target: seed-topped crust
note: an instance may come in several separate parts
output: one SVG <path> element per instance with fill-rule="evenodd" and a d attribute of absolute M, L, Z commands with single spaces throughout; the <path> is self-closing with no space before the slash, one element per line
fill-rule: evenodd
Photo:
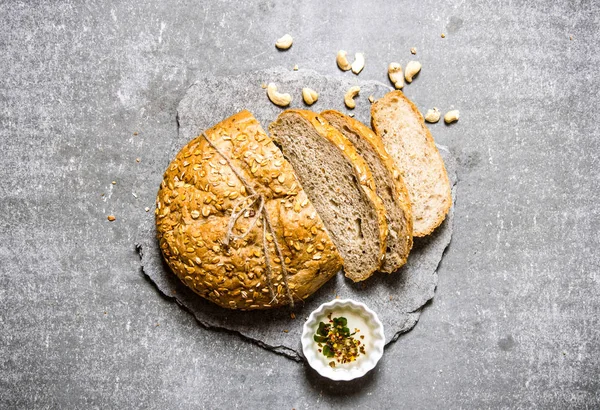
<path fill-rule="evenodd" d="M 157 196 L 156 223 L 161 250 L 170 268 L 186 285 L 200 295 L 223 307 L 234 309 L 265 309 L 290 304 L 290 296 L 295 300 L 306 299 L 342 268 L 343 262 L 314 208 L 299 183 L 292 168 L 249 111 L 243 111 L 218 124 L 190 142 L 179 152 L 166 171 Z M 259 207 L 262 199 L 274 232 L 268 230 Z M 233 211 L 240 211 L 245 205 L 247 209 L 231 224 Z M 252 198 L 247 183 L 260 199 Z M 280 248 L 281 254 L 277 252 L 276 245 Z"/>

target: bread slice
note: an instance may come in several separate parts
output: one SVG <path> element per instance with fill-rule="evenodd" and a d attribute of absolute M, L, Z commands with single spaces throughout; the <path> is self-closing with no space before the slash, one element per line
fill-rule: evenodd
<path fill-rule="evenodd" d="M 365 280 L 379 269 L 384 255 L 387 230 L 384 205 L 375 192 L 375 183 L 367 164 L 358 154 L 353 145 L 324 119 L 314 112 L 302 110 L 285 110 L 269 127 L 272 138 L 281 148 L 285 157 L 292 165 L 300 182 L 322 220 L 344 261 L 345 275 L 355 282 Z"/>
<path fill-rule="evenodd" d="M 437 148 L 429 130 L 425 125 L 422 115 L 414 104 L 400 91 L 391 91 L 373 104 L 371 109 L 372 125 L 375 132 L 382 140 L 387 151 L 392 157 L 401 174 L 409 193 L 414 221 L 413 228 L 413 235 L 419 237 L 428 235 L 444 220 L 452 204 L 451 189 L 443 160 Z"/>
<path fill-rule="evenodd" d="M 328 110 L 320 114 L 335 128 L 343 134 L 354 146 L 359 154 L 367 163 L 374 177 L 377 193 L 384 203 L 389 232 L 386 241 L 386 249 L 385 258 L 380 269 L 384 272 L 391 273 L 397 270 L 406 263 L 410 251 L 412 247 L 412 214 L 409 196 L 399 171 L 385 149 L 382 141 L 371 129 L 355 119 L 334 110 Z"/>

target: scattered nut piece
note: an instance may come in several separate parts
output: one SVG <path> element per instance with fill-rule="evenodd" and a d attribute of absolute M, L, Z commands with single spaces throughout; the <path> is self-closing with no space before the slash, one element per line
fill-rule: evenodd
<path fill-rule="evenodd" d="M 295 65 L 294 65 L 293 69 L 294 71 L 298 71 L 298 69 L 299 69 L 297 64 Z"/>
<path fill-rule="evenodd" d="M 445 38 L 446 37 L 444 33 L 442 33 L 441 36 L 441 38 Z"/>
<path fill-rule="evenodd" d="M 374 98 L 373 95 L 370 95 L 368 98 L 369 102 L 372 103 L 374 102 Z"/>
<path fill-rule="evenodd" d="M 269 98 L 274 104 L 279 106 L 284 107 L 288 106 L 292 100 L 292 96 L 287 93 L 281 93 L 277 92 L 277 86 L 273 83 L 269 83 L 267 87 L 267 94 Z"/>
<path fill-rule="evenodd" d="M 138 132 L 134 132 L 133 135 L 136 136 L 138 135 Z"/>
<path fill-rule="evenodd" d="M 339 68 L 343 71 L 347 71 L 351 69 L 352 65 L 348 62 L 347 57 L 347 52 L 343 50 L 339 50 L 337 54 L 336 61 Z"/>
<path fill-rule="evenodd" d="M 411 83 L 413 79 L 420 71 L 422 67 L 421 63 L 417 61 L 409 61 L 406 67 L 405 74 L 405 80 L 409 83 Z"/>
<path fill-rule="evenodd" d="M 267 88 L 267 84 L 266 83 L 262 83 L 261 86 L 261 88 L 266 89 Z"/>
<path fill-rule="evenodd" d="M 457 110 L 451 110 L 444 115 L 444 120 L 446 124 L 450 124 L 455 122 L 459 120 L 459 111 Z"/>
<path fill-rule="evenodd" d="M 395 89 L 402 89 L 404 86 L 404 79 L 401 65 L 395 62 L 391 62 L 388 67 L 388 75 L 390 80 L 394 85 Z"/>
<path fill-rule="evenodd" d="M 149 207 L 145 207 L 145 212 L 149 212 L 150 210 L 150 208 Z"/>
<path fill-rule="evenodd" d="M 116 217 L 113 215 L 108 215 L 107 217 L 108 221 L 112 221 L 111 222 L 116 220 Z"/>
<path fill-rule="evenodd" d="M 360 87 L 358 86 L 353 86 L 347 91 L 344 97 L 344 102 L 347 107 L 351 109 L 354 109 L 356 105 L 354 98 L 358 95 L 360 91 Z"/>
<path fill-rule="evenodd" d="M 348 116 L 352 118 L 356 115 L 353 113 L 349 113 Z"/>
<path fill-rule="evenodd" d="M 426 114 L 425 117 L 425 121 L 429 122 L 430 123 L 437 123 L 439 120 L 441 115 L 439 111 L 435 106 L 433 109 L 429 109 Z"/>
<path fill-rule="evenodd" d="M 277 48 L 281 50 L 286 50 L 290 48 L 292 46 L 293 40 L 292 36 L 288 34 L 287 34 L 277 40 L 275 44 L 276 48 Z"/>
<path fill-rule="evenodd" d="M 355 61 L 352 63 L 351 68 L 352 72 L 357 75 L 362 71 L 365 65 L 365 61 L 364 54 L 362 53 L 356 53 L 355 56 Z"/>
<path fill-rule="evenodd" d="M 137 159 L 136 157 L 136 161 L 138 164 L 141 160 L 142 159 L 138 157 Z"/>
<path fill-rule="evenodd" d="M 319 96 L 317 92 L 314 90 L 310 88 L 303 88 L 302 91 L 302 96 L 305 103 L 309 106 L 313 104 L 317 101 Z"/>
<path fill-rule="evenodd" d="M 413 47 L 410 49 L 411 54 L 416 55 L 417 53 L 417 48 Z"/>
<path fill-rule="evenodd" d="M 116 181 L 112 181 L 112 185 L 116 185 Z"/>

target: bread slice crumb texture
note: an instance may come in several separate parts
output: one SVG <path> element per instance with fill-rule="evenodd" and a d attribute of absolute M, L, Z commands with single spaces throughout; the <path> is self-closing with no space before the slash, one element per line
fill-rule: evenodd
<path fill-rule="evenodd" d="M 374 177 L 377 193 L 384 203 L 389 232 L 386 241 L 386 255 L 380 270 L 384 272 L 391 273 L 397 270 L 406 263 L 410 251 L 412 247 L 412 214 L 409 196 L 399 171 L 385 149 L 382 141 L 371 129 L 357 120 L 334 110 L 328 110 L 320 114 L 335 128 L 339 131 L 353 144 L 357 151 L 367 163 Z"/>
<path fill-rule="evenodd" d="M 437 148 L 429 130 L 425 125 L 422 115 L 414 104 L 400 91 L 392 91 L 374 103 L 371 108 L 372 124 L 374 130 L 383 142 L 387 151 L 391 156 L 399 170 L 406 185 L 412 205 L 413 221 L 413 235 L 419 237 L 428 235 L 443 222 L 452 204 L 451 189 L 443 160 Z"/>
<path fill-rule="evenodd" d="M 323 221 L 344 261 L 345 275 L 354 281 L 361 281 L 366 279 L 379 269 L 384 256 L 387 228 L 384 205 L 375 192 L 375 183 L 366 162 L 360 157 L 351 143 L 325 120 L 314 112 L 302 110 L 285 110 L 269 128 L 272 138 L 281 148 L 286 158 L 292 165 L 304 189 Z"/>

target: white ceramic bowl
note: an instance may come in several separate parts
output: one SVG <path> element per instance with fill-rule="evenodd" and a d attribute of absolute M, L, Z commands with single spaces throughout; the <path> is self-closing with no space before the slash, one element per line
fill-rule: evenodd
<path fill-rule="evenodd" d="M 330 302 L 322 304 L 319 308 L 312 312 L 304 325 L 301 342 L 304 355 L 311 367 L 317 371 L 320 375 L 336 381 L 347 381 L 361 377 L 374 368 L 383 355 L 385 340 L 383 325 L 375 313 L 364 304 L 350 299 L 336 299 Z M 356 328 L 360 329 L 359 334 L 365 336 L 361 341 L 365 347 L 365 354 L 358 357 L 355 361 L 344 364 L 336 363 L 335 368 L 328 365 L 331 360 L 318 351 L 318 346 L 313 338 L 321 321 L 327 323 L 327 317 L 330 312 L 334 318 L 342 316 L 348 318 L 348 326 L 351 330 Z"/>

